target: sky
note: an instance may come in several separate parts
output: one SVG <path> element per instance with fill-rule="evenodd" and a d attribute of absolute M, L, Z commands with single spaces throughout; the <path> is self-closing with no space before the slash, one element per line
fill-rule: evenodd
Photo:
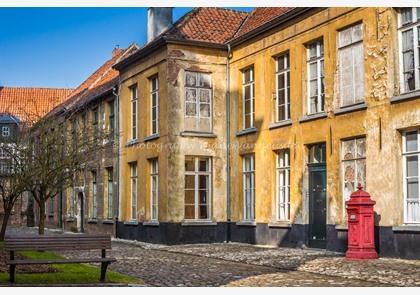
<path fill-rule="evenodd" d="M 146 42 L 147 34 L 147 8 L 0 8 L 0 86 L 45 87 L 73 88 L 77 86 L 110 57 L 114 47 L 125 48 L 134 42 L 141 46 Z M 176 7 L 173 12 L 174 22 L 192 8 Z M 253 8 L 236 8 L 242 10 L 249 11 Z"/>

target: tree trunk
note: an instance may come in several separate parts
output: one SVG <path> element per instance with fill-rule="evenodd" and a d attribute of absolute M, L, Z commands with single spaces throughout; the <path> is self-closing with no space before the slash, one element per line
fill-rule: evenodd
<path fill-rule="evenodd" d="M 45 223 L 45 202 L 39 202 L 39 235 L 44 235 Z"/>
<path fill-rule="evenodd" d="M 12 209 L 5 208 L 2 223 L 0 234 L 0 241 L 3 241 L 4 239 L 6 230 L 11 213 L 11 211 Z"/>

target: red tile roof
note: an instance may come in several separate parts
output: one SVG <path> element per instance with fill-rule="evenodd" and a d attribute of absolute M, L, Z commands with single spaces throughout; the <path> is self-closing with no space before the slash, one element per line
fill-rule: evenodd
<path fill-rule="evenodd" d="M 75 90 L 71 92 L 67 99 L 61 104 L 54 109 L 51 113 L 53 114 L 64 108 L 69 109 L 81 107 L 88 103 L 94 98 L 104 93 L 113 89 L 119 83 L 119 72 L 111 67 L 122 58 L 130 54 L 138 48 L 137 45 L 133 44 L 126 49 L 114 49 L 112 53 L 112 57 L 103 64 L 97 70 L 78 86 Z"/>
<path fill-rule="evenodd" d="M 37 88 L 15 87 L 0 87 L 0 113 L 9 113 L 19 118 L 22 122 L 31 123 L 43 116 L 56 106 L 64 101 L 72 91 L 72 89 L 48 88 Z"/>
<path fill-rule="evenodd" d="M 235 35 L 235 38 L 244 35 L 249 32 L 260 27 L 266 23 L 276 18 L 293 9 L 292 7 L 259 7 L 254 9 L 243 23 Z"/>
<path fill-rule="evenodd" d="M 201 7 L 194 9 L 175 23 L 173 27 L 163 34 L 163 36 L 184 40 L 189 40 L 206 42 L 220 44 L 224 44 L 228 39 L 232 38 L 242 23 L 248 15 L 248 13 L 230 9 L 210 7 Z"/>

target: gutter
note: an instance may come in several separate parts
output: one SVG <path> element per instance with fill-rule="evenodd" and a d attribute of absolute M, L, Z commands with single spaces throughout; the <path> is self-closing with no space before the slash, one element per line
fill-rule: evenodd
<path fill-rule="evenodd" d="M 231 175 L 230 152 L 230 65 L 231 51 L 231 47 L 228 43 L 227 47 L 227 51 L 226 74 L 226 139 L 226 150 L 227 162 L 226 166 L 227 180 L 227 210 L 226 214 L 227 218 L 227 225 L 226 242 L 231 242 Z"/>
<path fill-rule="evenodd" d="M 120 122 L 122 114 L 121 110 L 120 109 L 120 101 L 121 81 L 121 77 L 119 74 L 118 79 L 117 90 L 118 92 L 116 94 L 113 88 L 113 95 L 115 96 L 116 102 L 116 110 L 118 113 L 118 118 L 116 121 L 116 128 L 118 141 L 117 139 L 117 171 L 118 189 L 118 193 L 116 194 L 117 198 L 117 207 L 116 205 L 117 210 L 115 218 L 115 230 L 114 234 L 117 239 L 118 235 L 118 221 L 121 220 L 121 215 L 120 217 L 122 203 L 120 199 L 122 183 L 120 177 L 121 166 L 120 157 L 121 152 L 120 147 L 121 147 L 120 142 Z"/>

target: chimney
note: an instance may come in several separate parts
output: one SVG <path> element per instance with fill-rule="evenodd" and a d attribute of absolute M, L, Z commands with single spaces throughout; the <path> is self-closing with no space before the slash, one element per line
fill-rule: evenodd
<path fill-rule="evenodd" d="M 122 52 L 122 49 L 119 48 L 119 45 L 115 45 L 117 46 L 112 50 L 112 58 L 114 58 L 114 57 Z"/>
<path fill-rule="evenodd" d="M 172 7 L 148 7 L 148 19 L 147 42 L 149 42 L 156 38 L 160 34 L 164 31 L 172 26 Z"/>

